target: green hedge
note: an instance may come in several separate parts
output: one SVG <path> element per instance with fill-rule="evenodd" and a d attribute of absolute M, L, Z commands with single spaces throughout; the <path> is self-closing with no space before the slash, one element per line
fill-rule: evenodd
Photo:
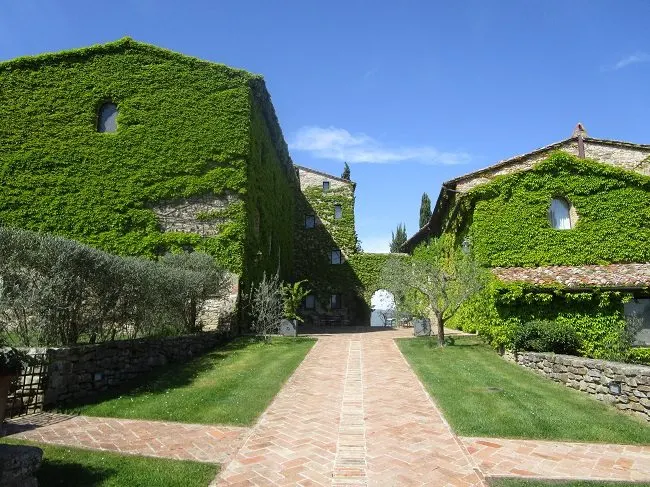
<path fill-rule="evenodd" d="M 136 258 L 115 256 L 61 237 L 53 237 L 28 231 L 0 227 L 0 330 L 7 342 L 22 346 L 68 345 L 84 342 L 92 343 L 115 339 L 193 333 L 202 330 L 200 314 L 206 299 L 225 295 L 230 286 L 226 273 L 217 267 L 212 256 L 199 253 L 167 255 L 157 262 Z"/>

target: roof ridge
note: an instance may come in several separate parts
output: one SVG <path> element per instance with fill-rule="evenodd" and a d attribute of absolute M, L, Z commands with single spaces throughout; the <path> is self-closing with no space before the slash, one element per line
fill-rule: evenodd
<path fill-rule="evenodd" d="M 128 36 L 112 41 L 75 48 L 37 54 L 21 56 L 11 59 L 0 61 L 0 70 L 9 70 L 13 68 L 32 67 L 48 61 L 63 61 L 71 58 L 88 57 L 101 54 L 111 53 L 130 48 L 143 50 L 180 61 L 197 63 L 225 68 L 234 72 L 247 76 L 252 79 L 263 79 L 262 75 L 251 73 L 244 69 L 229 66 L 225 64 L 202 59 L 195 56 L 189 55 L 167 48 L 136 40 Z"/>
<path fill-rule="evenodd" d="M 304 166 L 298 165 L 294 163 L 294 167 L 310 172 L 330 178 L 338 181 L 346 183 L 351 185 L 356 186 L 356 182 L 350 180 L 335 176 L 331 174 Z"/>

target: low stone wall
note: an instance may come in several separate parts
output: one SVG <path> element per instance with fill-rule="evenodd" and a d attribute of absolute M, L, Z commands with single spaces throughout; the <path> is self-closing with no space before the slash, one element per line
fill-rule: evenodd
<path fill-rule="evenodd" d="M 212 349 L 227 340 L 229 334 L 219 331 L 214 331 L 176 337 L 156 338 L 145 338 L 133 340 L 123 340 L 90 345 L 83 345 L 60 348 L 44 348 L 30 349 L 30 353 L 46 354 L 48 364 L 43 393 L 43 402 L 45 406 L 59 405 L 87 400 L 109 389 L 117 387 L 124 383 L 163 365 L 174 362 L 183 362 Z M 28 375 L 23 381 L 30 384 L 34 379 Z"/>
<path fill-rule="evenodd" d="M 600 400 L 612 404 L 619 409 L 636 414 L 650 422 L 650 366 L 637 365 L 549 353 L 523 352 L 514 353 L 506 352 L 503 357 L 563 384 L 591 395 Z"/>

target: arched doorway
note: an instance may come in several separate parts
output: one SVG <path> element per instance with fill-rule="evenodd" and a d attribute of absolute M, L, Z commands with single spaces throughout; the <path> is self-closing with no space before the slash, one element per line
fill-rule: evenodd
<path fill-rule="evenodd" d="M 373 294 L 371 300 L 371 313 L 370 322 L 371 326 L 392 326 L 394 320 L 395 310 L 395 300 L 393 294 L 384 289 L 379 289 Z"/>

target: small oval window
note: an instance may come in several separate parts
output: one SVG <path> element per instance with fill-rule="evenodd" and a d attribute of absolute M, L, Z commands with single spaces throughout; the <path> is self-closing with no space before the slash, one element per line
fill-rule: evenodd
<path fill-rule="evenodd" d="M 553 198 L 549 210 L 549 218 L 552 228 L 561 230 L 573 228 L 576 218 L 571 214 L 576 212 L 572 208 L 571 204 L 564 198 Z"/>
<path fill-rule="evenodd" d="M 118 115 L 117 105 L 111 102 L 103 104 L 100 108 L 98 115 L 97 132 L 105 132 L 112 133 L 117 131 L 117 113 Z"/>

